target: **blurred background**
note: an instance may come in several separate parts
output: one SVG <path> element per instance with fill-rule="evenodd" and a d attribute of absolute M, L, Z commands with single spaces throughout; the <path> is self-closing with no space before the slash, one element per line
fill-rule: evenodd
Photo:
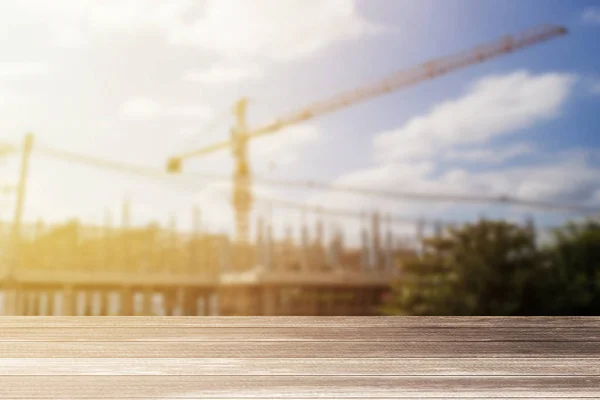
<path fill-rule="evenodd" d="M 14 315 L 597 315 L 600 311 L 600 125 L 600 7 L 597 1 L 355 0 L 176 0 L 159 3 L 147 0 L 21 0 L 0 3 L 0 222 L 0 313 Z"/>

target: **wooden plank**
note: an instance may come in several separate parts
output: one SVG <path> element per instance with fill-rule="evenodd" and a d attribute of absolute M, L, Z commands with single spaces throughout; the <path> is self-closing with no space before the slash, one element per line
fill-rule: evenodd
<path fill-rule="evenodd" d="M 0 376 L 0 399 L 21 399 L 110 398 L 129 399 L 167 396 L 171 398 L 185 397 L 214 399 L 224 397 L 251 398 L 255 397 L 272 398 L 322 398 L 324 394 L 333 397 L 401 398 L 405 397 L 426 396 L 446 398 L 470 398 L 490 395 L 498 397 L 507 396 L 515 397 L 540 398 L 587 396 L 600 396 L 600 377 L 415 377 L 371 377 L 261 376 L 49 376 Z"/>
<path fill-rule="evenodd" d="M 600 318 L 493 318 L 303 317 L 166 317 L 19 317 L 0 318 L 0 399 L 10 399 L 129 398 L 180 399 L 269 398 L 302 399 L 325 398 L 330 399 L 491 398 L 600 398 Z"/>
<path fill-rule="evenodd" d="M 426 342 L 525 341 L 575 341 L 595 342 L 600 341 L 600 326 L 582 328 L 562 327 L 542 328 L 536 327 L 524 328 L 502 327 L 492 329 L 479 327 L 457 327 L 453 328 L 443 327 L 379 327 L 375 329 L 371 327 L 286 327 L 194 327 L 190 326 L 178 327 L 161 326 L 157 327 L 106 327 L 102 325 L 96 327 L 4 327 L 0 331 L 0 342 L 21 341 L 185 341 L 315 341 L 323 342 L 334 341 L 403 342 L 419 341 Z"/>
<path fill-rule="evenodd" d="M 154 359 L 122 358 L 59 358 L 9 359 L 0 359 L 0 375 L 180 375 L 219 375 L 238 376 L 253 375 L 354 376 L 367 375 L 390 376 L 573 376 L 600 376 L 600 358 L 563 359 L 559 358 L 539 359 L 489 359 L 473 358 L 469 359 L 435 358 L 426 359 L 410 358 L 401 359 L 378 358 L 298 359 L 291 358 L 264 359 L 250 358 L 210 359 L 176 358 Z"/>
<path fill-rule="evenodd" d="M 102 326 L 119 328 L 126 327 L 158 327 L 162 326 L 173 327 L 185 326 L 216 327 L 421 327 L 479 327 L 493 329 L 503 327 L 521 328 L 530 327 L 549 328 L 553 327 L 588 328 L 600 328 L 600 317 L 201 317 L 70 317 L 11 317 L 1 316 L 0 321 L 0 327 L 50 327 L 54 326 L 75 327 L 97 327 Z"/>
<path fill-rule="evenodd" d="M 6 358 L 45 358 L 52 357 L 69 358 L 73 357 L 106 358 L 235 358 L 243 357 L 248 358 L 375 358 L 438 358 L 442 357 L 467 358 L 499 358 L 564 357 L 597 358 L 600 353 L 600 342 L 405 342 L 392 342 L 388 343 L 370 342 L 228 342 L 221 341 L 207 342 L 30 342 L 0 342 L 0 354 Z"/>
<path fill-rule="evenodd" d="M 555 328 L 512 328 L 506 327 L 493 329 L 460 327 L 454 328 L 381 327 L 376 329 L 348 327 L 339 328 L 325 327 L 280 328 L 276 327 L 227 328 L 207 327 L 139 327 L 109 328 L 101 326 L 76 328 L 72 327 L 51 327 L 3 328 L 0 332 L 0 341 L 213 341 L 217 340 L 228 341 L 367 341 L 393 342 L 414 341 L 589 341 L 600 341 L 600 328 L 584 328 L 580 329 L 567 327 Z"/>

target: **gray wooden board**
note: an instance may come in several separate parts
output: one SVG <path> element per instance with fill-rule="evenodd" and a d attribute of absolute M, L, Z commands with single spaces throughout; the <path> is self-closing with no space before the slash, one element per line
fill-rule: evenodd
<path fill-rule="evenodd" d="M 183 396 L 203 398 L 242 397 L 321 397 L 325 394 L 340 397 L 397 397 L 423 395 L 442 397 L 477 397 L 499 393 L 516 397 L 560 397 L 568 393 L 570 396 L 595 394 L 600 397 L 600 377 L 559 376 L 539 377 L 490 377 L 486 376 L 474 377 L 366 376 L 362 377 L 330 376 L 323 377 L 311 376 L 185 376 L 131 376 L 0 376 L 0 398 L 4 399 L 24 397 L 29 399 L 44 398 L 85 398 L 89 397 L 104 398 L 144 398 L 150 396 Z"/>
<path fill-rule="evenodd" d="M 0 342 L 0 353 L 4 357 L 21 357 L 28 358 L 51 357 L 84 357 L 103 358 L 107 357 L 146 358 L 326 358 L 426 357 L 430 358 L 447 357 L 451 358 L 472 357 L 492 358 L 497 357 L 561 357 L 596 358 L 600 357 L 600 342 L 415 342 L 345 342 L 341 340 L 337 342 L 274 342 L 228 342 L 222 341 L 204 342 L 108 342 L 38 341 Z"/>
<path fill-rule="evenodd" d="M 170 327 L 166 326 L 152 327 L 126 327 L 114 328 L 84 326 L 77 329 L 62 327 L 5 327 L 0 330 L 0 342 L 15 341 L 162 341 L 170 342 L 230 341 L 276 341 L 327 342 L 332 341 L 375 342 L 444 342 L 505 341 L 600 342 L 600 327 L 573 328 L 569 327 L 520 327 L 516 328 L 506 327 L 492 329 L 483 327 L 426 327 L 422 328 L 394 326 L 389 327 L 341 327 L 335 330 L 312 326 L 302 328 L 292 327 L 208 327 L 194 326 Z"/>
<path fill-rule="evenodd" d="M 353 399 L 542 398 L 600 398 L 600 317 L 525 318 L 459 317 L 180 317 L 0 317 L 0 399 L 7 399 L 296 399 Z"/>
<path fill-rule="evenodd" d="M 475 358 L 327 358 L 166 358 L 159 359 L 137 358 L 8 358 L 0 359 L 1 375 L 173 375 L 262 375 L 353 376 L 375 375 L 380 376 L 566 376 L 600 376 L 600 357 L 598 358 L 574 358 L 570 359 L 558 358 L 499 358 L 495 359 Z"/>

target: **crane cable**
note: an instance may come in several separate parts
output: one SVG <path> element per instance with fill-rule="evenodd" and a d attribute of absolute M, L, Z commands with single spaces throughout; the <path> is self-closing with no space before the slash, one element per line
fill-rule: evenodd
<path fill-rule="evenodd" d="M 294 209 L 303 212 L 307 212 L 314 213 L 318 215 L 328 215 L 341 218 L 360 220 L 364 222 L 367 217 L 367 213 L 344 209 L 323 207 L 319 206 L 313 206 L 297 202 L 286 200 L 262 197 L 258 200 L 268 211 L 273 205 L 279 208 Z M 466 223 L 466 221 L 452 221 L 437 219 L 429 219 L 422 217 L 413 217 L 393 215 L 389 213 L 381 213 L 382 222 L 387 224 L 398 225 L 447 226 L 451 227 Z M 537 227 L 543 230 L 553 230 L 557 226 L 549 225 Z"/>
<path fill-rule="evenodd" d="M 302 181 L 279 180 L 270 178 L 259 177 L 253 179 L 256 183 L 267 185 L 301 189 L 317 189 L 350 194 L 376 197 L 394 200 L 406 200 L 440 202 L 485 203 L 507 204 L 542 209 L 583 213 L 595 213 L 600 212 L 600 209 L 596 209 L 582 206 L 517 198 L 505 195 L 495 196 L 472 195 L 441 193 L 421 193 L 401 191 L 393 191 L 353 186 L 306 180 Z M 195 176 L 204 178 L 211 177 L 217 179 L 227 179 L 225 176 L 205 173 L 189 173 L 180 175 Z"/>
<path fill-rule="evenodd" d="M 367 194 L 388 196 L 393 198 L 402 197 L 435 201 L 461 200 L 467 202 L 471 201 L 484 202 L 500 202 L 519 205 L 525 205 L 535 208 L 544 208 L 581 211 L 581 207 L 572 207 L 561 205 L 510 198 L 503 199 L 487 198 L 483 196 L 465 196 L 405 193 L 376 191 L 371 189 L 342 187 L 315 182 L 292 182 L 260 179 L 267 184 L 315 189 L 323 188 L 328 190 L 348 192 L 365 195 Z M 230 183 L 229 178 L 212 174 L 183 174 L 177 179 L 173 175 L 165 173 L 162 169 L 129 165 L 118 162 L 97 159 L 67 152 L 42 148 L 42 153 L 69 161 L 73 161 L 103 168 L 111 168 L 127 173 L 132 173 L 155 179 L 160 179 L 166 183 L 177 184 L 181 187 L 188 189 L 199 185 L 198 179 L 220 180 L 226 183 Z M 298 210 L 299 211 L 352 219 L 364 220 L 366 213 L 348 210 L 309 205 L 282 199 L 268 198 L 261 196 L 255 199 L 264 206 Z M 437 219 L 431 219 L 394 215 L 383 213 L 386 217 L 387 222 L 396 225 L 453 225 L 459 223 L 444 221 Z M 191 176 L 195 179 L 184 179 Z M 222 197 L 226 197 L 226 193 L 222 193 Z"/>
<path fill-rule="evenodd" d="M 175 185 L 187 189 L 199 186 L 198 179 L 221 180 L 230 184 L 229 178 L 212 174 L 186 174 L 177 178 L 158 168 L 128 164 L 114 161 L 96 158 L 66 151 L 37 146 L 34 149 L 37 153 L 65 161 L 78 163 L 103 169 L 111 169 L 123 173 L 137 175 Z M 302 212 L 307 212 L 344 218 L 358 219 L 362 220 L 366 217 L 366 213 L 362 212 L 317 206 L 313 206 L 287 200 L 262 197 L 256 197 L 257 201 L 265 206 L 290 209 L 295 209 Z M 266 184 L 276 184 L 284 186 L 315 188 L 322 188 L 335 191 L 352 191 L 356 189 L 358 194 L 369 194 L 378 195 L 382 193 L 374 190 L 358 188 L 343 188 L 316 182 L 295 182 L 267 180 Z M 437 224 L 448 225 L 454 224 L 446 221 L 428 219 L 394 215 L 383 213 L 390 224 L 414 224 L 433 225 Z M 415 199 L 426 199 L 432 201 L 442 199 L 447 201 L 449 197 L 445 195 L 405 193 L 393 194 L 400 196 L 404 194 Z M 481 202 L 485 201 L 483 197 L 475 197 L 463 196 L 464 201 L 475 200 Z M 518 202 L 522 205 L 523 200 L 510 199 L 505 202 Z M 526 203 L 531 206 L 541 205 L 533 203 Z M 547 205 L 542 203 L 542 207 Z"/>
<path fill-rule="evenodd" d="M 572 212 L 584 214 L 592 214 L 600 212 L 599 209 L 576 205 L 572 205 L 518 198 L 510 196 L 486 196 L 440 193 L 420 193 L 401 191 L 387 191 L 361 187 L 333 184 L 315 181 L 295 181 L 267 178 L 254 178 L 255 183 L 262 185 L 314 190 L 326 190 L 336 192 L 366 196 L 370 196 L 394 200 L 405 200 L 439 202 L 490 203 L 520 206 L 548 210 Z M 133 174 L 153 179 L 160 179 L 174 183 L 196 186 L 199 186 L 199 181 L 219 181 L 230 183 L 230 177 L 223 175 L 211 173 L 188 173 L 175 176 L 166 172 L 159 168 L 136 165 L 96 158 L 71 152 L 36 146 L 34 150 L 41 154 L 71 162 L 90 165 L 99 168 L 115 170 L 122 173 Z"/>

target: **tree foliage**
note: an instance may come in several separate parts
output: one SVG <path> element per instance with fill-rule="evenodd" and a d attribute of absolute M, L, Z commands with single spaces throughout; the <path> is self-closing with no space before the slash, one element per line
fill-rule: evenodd
<path fill-rule="evenodd" d="M 401 279 L 393 288 L 391 298 L 383 309 L 384 313 L 398 315 L 549 315 L 596 314 L 600 312 L 600 226 L 589 223 L 583 226 L 570 225 L 555 232 L 555 239 L 553 244 L 544 248 L 537 248 L 533 229 L 502 221 L 482 221 L 450 231 L 446 236 L 425 239 L 423 255 L 403 266 Z"/>
<path fill-rule="evenodd" d="M 537 281 L 537 288 L 540 298 L 544 299 L 543 312 L 548 315 L 600 315 L 600 224 L 593 221 L 578 225 L 570 223 L 561 229 L 555 231 L 553 244 L 542 250 L 547 268 L 544 275 Z"/>

